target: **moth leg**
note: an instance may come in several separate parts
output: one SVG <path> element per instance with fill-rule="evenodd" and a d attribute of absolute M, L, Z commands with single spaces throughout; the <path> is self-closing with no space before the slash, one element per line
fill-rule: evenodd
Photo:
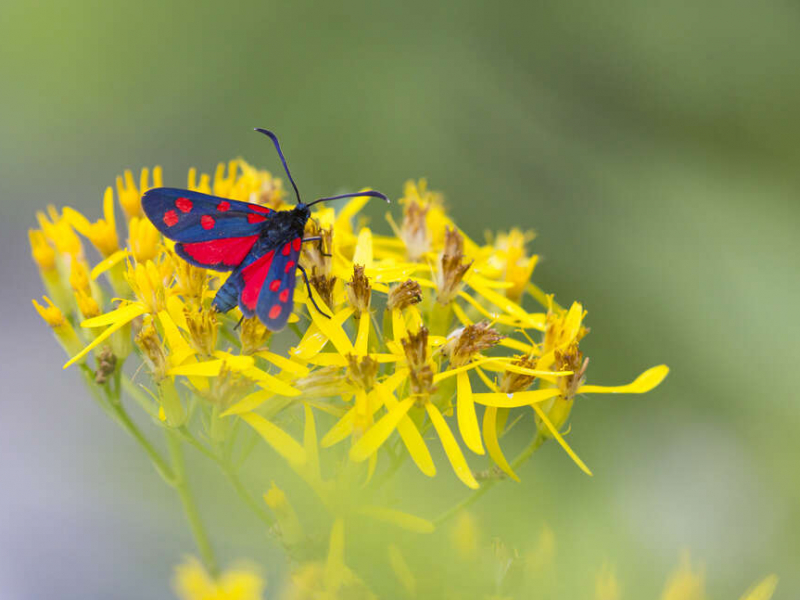
<path fill-rule="evenodd" d="M 326 253 L 323 250 L 323 245 L 322 241 L 323 241 L 321 236 L 311 236 L 313 237 L 303 238 L 301 242 L 315 241 L 319 241 L 319 251 L 322 256 L 328 257 L 332 257 L 332 254 Z"/>
<path fill-rule="evenodd" d="M 233 331 L 237 331 L 241 325 L 245 317 L 243 314 L 242 316 L 238 321 L 236 325 L 234 326 Z"/>
<path fill-rule="evenodd" d="M 326 317 L 330 319 L 332 317 L 321 310 L 316 303 L 313 296 L 309 280 L 306 271 L 302 266 L 298 264 L 297 267 L 302 273 L 307 289 L 308 295 L 313 305 L 319 313 Z"/>

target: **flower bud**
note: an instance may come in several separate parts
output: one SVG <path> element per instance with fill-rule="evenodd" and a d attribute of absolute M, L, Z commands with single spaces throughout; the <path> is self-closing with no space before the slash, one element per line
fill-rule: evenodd
<path fill-rule="evenodd" d="M 67 320 L 61 310 L 45 295 L 44 299 L 48 306 L 43 306 L 35 300 L 32 300 L 33 305 L 42 318 L 52 329 L 57 338 L 69 356 L 74 356 L 81 352 L 83 345 L 72 326 Z"/>
<path fill-rule="evenodd" d="M 289 547 L 296 546 L 304 541 L 305 535 L 303 528 L 294 509 L 288 500 L 285 493 L 273 481 L 271 487 L 264 495 L 264 501 L 276 516 L 281 539 L 285 545 Z"/>

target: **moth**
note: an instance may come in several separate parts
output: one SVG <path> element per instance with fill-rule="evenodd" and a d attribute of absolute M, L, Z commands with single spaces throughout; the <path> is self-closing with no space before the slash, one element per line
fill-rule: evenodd
<path fill-rule="evenodd" d="M 245 319 L 257 316 L 268 329 L 275 332 L 284 328 L 292 311 L 297 269 L 302 273 L 313 306 L 323 315 L 331 317 L 319 309 L 313 296 L 306 271 L 299 263 L 301 244 L 321 240 L 317 237 L 303 237 L 312 206 L 317 203 L 347 198 L 366 196 L 389 200 L 384 194 L 374 191 L 351 193 L 317 199 L 307 204 L 302 202 L 298 189 L 291 175 L 277 136 L 269 130 L 259 128 L 255 130 L 271 138 L 298 202 L 292 210 L 275 210 L 256 204 L 228 199 L 177 188 L 155 188 L 147 191 L 142 198 L 142 206 L 147 217 L 164 236 L 174 241 L 176 253 L 192 265 L 218 271 L 232 271 L 215 296 L 211 304 L 220 312 L 227 312 L 238 305 Z"/>

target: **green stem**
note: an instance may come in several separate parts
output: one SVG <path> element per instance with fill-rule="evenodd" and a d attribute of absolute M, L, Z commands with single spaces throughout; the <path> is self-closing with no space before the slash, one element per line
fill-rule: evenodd
<path fill-rule="evenodd" d="M 246 488 L 239 477 L 235 467 L 228 462 L 222 459 L 206 447 L 192 435 L 190 431 L 184 426 L 177 430 L 180 435 L 191 445 L 206 456 L 214 461 L 220 468 L 231 483 L 243 502 L 269 527 L 274 526 L 274 520 L 270 514 L 262 507 Z"/>
<path fill-rule="evenodd" d="M 503 479 L 495 479 L 483 483 L 480 488 L 443 513 L 433 521 L 437 528 L 462 510 L 467 508 L 473 504 Z M 526 462 L 542 444 L 546 439 L 541 433 L 537 433 L 533 440 L 529 443 L 511 463 L 512 469 L 516 470 Z"/>
<path fill-rule="evenodd" d="M 147 454 L 157 471 L 166 482 L 170 485 L 174 485 L 175 481 L 175 474 L 163 459 L 158 451 L 154 448 L 128 415 L 121 403 L 112 401 L 110 404 L 111 410 L 120 426 L 128 432 Z"/>
<path fill-rule="evenodd" d="M 223 471 L 240 497 L 259 518 L 264 524 L 271 528 L 275 523 L 274 519 L 248 491 L 242 482 L 233 466 L 229 464 L 220 464 Z"/>
<path fill-rule="evenodd" d="M 167 440 L 175 476 L 174 486 L 181 500 L 188 521 L 204 564 L 211 577 L 217 578 L 219 572 L 215 556 L 208 537 L 201 520 L 198 511 L 187 482 L 180 434 L 171 429 L 167 429 Z"/>

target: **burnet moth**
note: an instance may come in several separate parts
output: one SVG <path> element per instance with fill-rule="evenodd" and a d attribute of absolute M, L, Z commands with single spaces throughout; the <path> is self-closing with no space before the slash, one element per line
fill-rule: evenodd
<path fill-rule="evenodd" d="M 141 200 L 144 212 L 157 229 L 166 237 L 174 241 L 176 253 L 192 265 L 219 271 L 233 271 L 212 300 L 212 306 L 224 313 L 238 305 L 245 318 L 256 315 L 269 330 L 278 331 L 284 328 L 292 311 L 297 269 L 301 270 L 312 304 L 322 315 L 314 299 L 305 269 L 298 263 L 302 244 L 319 238 L 303 238 L 305 226 L 310 216 L 310 207 L 319 202 L 363 196 L 375 197 L 390 202 L 385 195 L 376 191 L 352 193 L 317 199 L 307 204 L 303 203 L 275 134 L 269 130 L 256 128 L 272 140 L 297 199 L 297 204 L 293 209 L 276 211 L 263 206 L 175 188 L 155 188 L 147 191 Z"/>

